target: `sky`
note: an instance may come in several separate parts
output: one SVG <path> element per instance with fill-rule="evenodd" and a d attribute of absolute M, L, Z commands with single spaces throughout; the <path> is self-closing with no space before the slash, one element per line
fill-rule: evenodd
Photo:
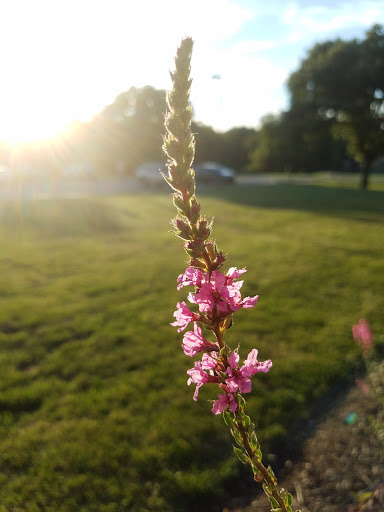
<path fill-rule="evenodd" d="M 169 69 L 173 69 L 173 57 L 182 36 L 191 36 L 195 41 L 192 62 L 192 84 L 191 98 L 196 120 L 221 131 L 240 126 L 257 128 L 265 115 L 289 108 L 289 97 L 285 82 L 315 43 L 340 37 L 344 39 L 361 38 L 374 23 L 384 24 L 384 0 L 147 0 L 2 0 L 0 7 L 0 55 L 1 71 L 0 94 L 0 138 L 16 141 L 37 139 L 51 136 L 63 129 L 74 119 L 88 121 L 119 94 L 133 86 L 151 85 L 159 89 L 170 89 Z"/>

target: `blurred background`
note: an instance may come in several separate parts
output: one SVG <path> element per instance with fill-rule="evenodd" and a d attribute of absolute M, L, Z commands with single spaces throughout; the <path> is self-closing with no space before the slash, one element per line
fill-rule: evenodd
<path fill-rule="evenodd" d="M 84 177 L 132 175 L 140 164 L 162 160 L 161 143 L 166 92 L 170 85 L 168 70 L 172 68 L 174 51 L 183 36 L 190 35 L 194 38 L 192 103 L 197 144 L 196 162 L 213 161 L 242 173 L 312 173 L 316 171 L 337 171 L 350 174 L 362 169 L 382 171 L 383 30 L 384 7 L 380 1 L 356 1 L 353 8 L 344 2 L 307 1 L 297 2 L 274 1 L 265 4 L 243 1 L 198 1 L 189 10 L 184 2 L 167 1 L 163 4 L 145 1 L 136 6 L 127 1 L 97 2 L 47 2 L 39 0 L 33 3 L 20 1 L 2 3 L 1 10 L 4 28 L 1 33 L 2 81 L 0 103 L 0 180 L 4 182 L 15 177 L 36 180 L 40 177 Z"/>
<path fill-rule="evenodd" d="M 243 293 L 262 297 L 254 310 L 239 313 L 235 328 L 228 333 L 230 343 L 240 343 L 244 355 L 257 346 L 261 360 L 273 359 L 273 371 L 258 378 L 248 404 L 265 450 L 277 467 L 284 465 L 287 437 L 298 420 L 309 421 L 316 401 L 353 381 L 362 356 L 351 336 L 351 326 L 364 316 L 371 323 L 377 347 L 384 345 L 384 253 L 384 5 L 382 1 L 272 0 L 268 2 L 241 0 L 87 1 L 7 0 L 1 3 L 0 170 L 0 508 L 15 511 L 222 511 L 229 499 L 254 489 L 247 470 L 235 459 L 226 426 L 209 412 L 210 389 L 202 391 L 198 404 L 193 402 L 185 371 L 194 364 L 183 355 L 180 336 L 169 326 L 176 302 L 185 299 L 176 290 L 176 279 L 186 265 L 182 249 L 168 231 L 174 213 L 170 194 L 159 173 L 166 163 L 161 149 L 166 98 L 175 51 L 183 35 L 194 38 L 191 98 L 196 149 L 197 192 L 204 214 L 215 216 L 214 235 L 232 266 L 248 266 Z M 346 504 L 356 496 L 346 487 L 342 498 Z"/>

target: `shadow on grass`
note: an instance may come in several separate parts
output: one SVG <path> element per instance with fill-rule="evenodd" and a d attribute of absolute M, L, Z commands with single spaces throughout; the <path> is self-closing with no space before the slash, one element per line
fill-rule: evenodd
<path fill-rule="evenodd" d="M 214 197 L 240 204 L 254 207 L 284 209 L 303 210 L 311 212 L 351 218 L 364 221 L 374 221 L 376 213 L 380 216 L 384 215 L 384 191 L 357 190 L 348 188 L 289 184 L 277 184 L 275 185 L 236 185 L 232 187 L 206 188 L 200 187 L 197 192 L 198 197 Z"/>

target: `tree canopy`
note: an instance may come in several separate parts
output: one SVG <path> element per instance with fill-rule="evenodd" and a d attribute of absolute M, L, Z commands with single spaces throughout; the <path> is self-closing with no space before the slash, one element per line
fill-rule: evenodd
<path fill-rule="evenodd" d="M 368 184 L 369 170 L 375 158 L 382 154 L 384 143 L 384 34 L 383 26 L 375 25 L 367 33 L 365 39 L 345 41 L 339 39 L 316 44 L 302 62 L 299 69 L 290 76 L 288 84 L 291 95 L 292 109 L 299 107 L 315 114 L 317 118 L 326 121 L 332 121 L 335 127 L 334 134 L 346 140 L 349 154 L 361 164 L 361 185 L 365 188 Z"/>

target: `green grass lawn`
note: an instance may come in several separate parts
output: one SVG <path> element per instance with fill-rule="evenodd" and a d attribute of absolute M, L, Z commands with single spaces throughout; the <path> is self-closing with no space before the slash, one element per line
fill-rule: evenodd
<path fill-rule="evenodd" d="M 176 279 L 185 267 L 186 258 L 177 238 L 169 233 L 173 208 L 168 190 L 132 196 L 0 203 L 0 347 L 0 511 L 50 512 L 193 511 L 212 510 L 212 503 L 224 496 L 224 488 L 247 471 L 233 455 L 230 436 L 222 419 L 211 414 L 208 399 L 216 397 L 214 388 L 202 389 L 198 403 L 192 401 L 193 389 L 187 386 L 186 370 L 194 364 L 180 349 L 182 337 L 170 324 L 176 303 L 187 295 L 176 290 Z M 199 197 L 204 213 L 215 217 L 214 234 L 220 248 L 228 254 L 227 266 L 247 266 L 244 295 L 261 295 L 257 307 L 237 313 L 234 328 L 228 332 L 228 341 L 235 346 L 240 341 L 242 355 L 257 346 L 261 360 L 272 358 L 272 371 L 254 377 L 253 391 L 248 400 L 248 410 L 257 425 L 264 452 L 274 449 L 297 417 L 305 417 L 309 405 L 337 382 L 351 377 L 359 354 L 352 340 L 351 325 L 364 315 L 376 333 L 384 333 L 384 192 L 310 186 L 278 185 L 274 186 L 238 186 L 203 190 Z"/>

